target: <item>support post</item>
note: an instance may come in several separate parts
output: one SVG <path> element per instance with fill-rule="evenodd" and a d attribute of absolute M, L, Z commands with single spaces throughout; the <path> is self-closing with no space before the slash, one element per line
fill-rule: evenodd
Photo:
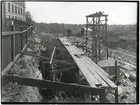
<path fill-rule="evenodd" d="M 20 36 L 21 40 L 21 50 L 23 47 L 23 43 L 22 39 L 23 41 L 23 36 L 21 32 L 21 36 L 20 34 L 21 38 Z M 22 26 L 20 26 L 20 31 L 22 32 Z"/>
<path fill-rule="evenodd" d="M 33 27 L 31 27 L 30 30 L 30 38 L 32 38 L 32 31 Z"/>
<path fill-rule="evenodd" d="M 106 46 L 107 58 L 107 60 L 109 56 L 108 51 L 108 42 L 107 29 L 107 17 L 105 17 L 105 29 L 106 41 Z"/>
<path fill-rule="evenodd" d="M 96 58 L 95 62 L 97 63 L 97 36 L 96 29 L 94 33 L 96 34 L 94 34 L 95 38 L 95 60 Z M 97 18 L 95 18 L 95 23 L 97 23 Z"/>
<path fill-rule="evenodd" d="M 86 46 L 85 44 L 86 50 L 86 55 L 87 53 L 87 45 L 88 37 L 86 37 L 86 44 L 85 42 Z"/>
<path fill-rule="evenodd" d="M 115 103 L 118 103 L 118 86 L 115 90 Z"/>
<path fill-rule="evenodd" d="M 98 56 L 100 60 L 100 40 L 101 32 L 100 34 L 101 28 L 100 30 L 101 26 L 100 28 L 101 23 L 100 16 L 98 17 L 99 21 L 98 19 L 98 27 L 99 25 L 98 29 L 99 28 L 98 32 L 99 30 L 98 38 L 99 44 L 99 48 L 98 53 L 99 51 L 99 56 Z"/>
<path fill-rule="evenodd" d="M 86 37 L 88 34 L 88 17 L 86 17 Z"/>
<path fill-rule="evenodd" d="M 117 64 L 117 60 L 115 60 L 115 79 L 116 83 L 118 79 L 118 69 Z"/>
<path fill-rule="evenodd" d="M 105 90 L 101 93 L 103 94 L 98 95 L 100 96 L 100 103 L 107 103 L 106 95 L 105 94 Z"/>
<path fill-rule="evenodd" d="M 13 42 L 13 35 L 11 35 L 11 61 L 15 60 L 14 59 L 14 55 Z"/>
<path fill-rule="evenodd" d="M 13 61 L 15 56 L 15 34 L 11 35 L 11 61 Z M 14 24 L 12 20 L 11 31 L 15 31 Z"/>
<path fill-rule="evenodd" d="M 96 56 L 96 38 L 95 25 L 96 25 L 95 22 L 95 18 L 93 16 L 93 26 L 92 35 L 93 33 L 92 38 L 92 56 L 93 60 L 92 58 L 93 61 Z"/>
<path fill-rule="evenodd" d="M 28 27 L 26 27 L 26 42 L 27 44 L 28 34 L 28 30 L 27 32 Z"/>
<path fill-rule="evenodd" d="M 15 54 L 16 50 L 15 52 L 16 48 L 15 49 L 16 45 L 15 34 L 13 34 L 13 44 L 14 54 L 13 54 L 15 58 Z M 13 25 L 13 28 L 15 32 L 15 25 Z"/>
<path fill-rule="evenodd" d="M 99 37 L 99 59 L 101 59 L 101 54 L 100 51 L 101 53 L 100 48 L 100 35 Z"/>
<path fill-rule="evenodd" d="M 84 53 L 84 42 L 82 40 L 82 47 Z"/>

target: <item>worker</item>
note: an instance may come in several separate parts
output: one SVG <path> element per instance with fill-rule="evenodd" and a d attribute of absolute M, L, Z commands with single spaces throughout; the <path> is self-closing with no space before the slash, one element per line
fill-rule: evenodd
<path fill-rule="evenodd" d="M 82 37 L 84 33 L 84 28 L 82 26 L 81 33 Z"/>
<path fill-rule="evenodd" d="M 70 27 L 67 31 L 67 32 L 69 39 L 71 35 L 71 31 Z"/>

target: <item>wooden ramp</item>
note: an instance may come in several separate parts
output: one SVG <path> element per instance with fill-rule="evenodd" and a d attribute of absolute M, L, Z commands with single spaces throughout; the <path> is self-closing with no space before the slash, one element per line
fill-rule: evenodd
<path fill-rule="evenodd" d="M 67 38 L 63 37 L 64 38 L 59 38 L 59 39 L 64 46 L 70 54 L 74 60 L 81 71 L 82 73 L 85 77 L 91 87 L 98 87 L 109 88 L 116 89 L 117 87 L 114 82 L 113 82 L 108 78 L 109 76 L 109 74 L 107 73 L 101 68 L 96 64 L 89 58 L 86 56 L 84 52 L 83 52 L 74 45 L 73 44 L 69 42 Z"/>

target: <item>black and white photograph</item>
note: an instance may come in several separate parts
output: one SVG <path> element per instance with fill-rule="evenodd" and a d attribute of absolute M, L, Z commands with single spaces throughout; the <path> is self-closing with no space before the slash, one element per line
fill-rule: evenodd
<path fill-rule="evenodd" d="M 139 44 L 138 40 L 139 34 L 139 13 L 139 1 L 102 1 L 98 2 L 92 1 L 51 1 L 41 1 L 9 0 L 3 0 L 1 3 L 1 104 L 24 103 L 38 103 L 42 104 L 46 103 L 55 104 L 61 103 L 65 104 L 69 103 L 76 104 L 74 103 L 103 104 L 119 103 L 126 104 L 132 103 L 135 104 L 139 103 L 139 88 L 138 84 L 139 76 L 139 71 L 138 67 L 139 61 L 139 54 L 138 50 Z"/>

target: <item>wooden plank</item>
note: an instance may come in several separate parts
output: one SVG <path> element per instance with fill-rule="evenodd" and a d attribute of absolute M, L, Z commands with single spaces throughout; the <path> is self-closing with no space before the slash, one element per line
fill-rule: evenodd
<path fill-rule="evenodd" d="M 87 59 L 89 62 L 91 66 L 93 62 L 96 66 L 97 65 L 96 68 L 97 66 L 98 71 L 102 72 L 106 77 L 110 77 L 111 76 L 100 67 L 92 61 L 90 58 L 86 57 L 87 58 L 89 59 Z M 81 53 L 83 51 L 80 50 L 76 47 Z"/>
<path fill-rule="evenodd" d="M 103 87 L 109 87 L 106 83 L 94 70 L 89 63 L 85 61 L 85 57 L 82 59 L 84 63 L 87 67 L 88 68 L 90 69 L 88 69 L 93 76 L 101 83 Z"/>
<path fill-rule="evenodd" d="M 5 66 L 7 67 L 2 71 L 2 76 L 6 74 L 12 67 L 14 63 L 15 62 L 11 62 L 7 65 L 9 66 Z"/>
<path fill-rule="evenodd" d="M 51 73 L 57 73 L 70 71 L 75 71 L 73 70 L 77 68 L 75 67 L 70 67 L 72 68 L 67 68 L 55 70 L 50 70 Z"/>
<path fill-rule="evenodd" d="M 41 88 L 46 88 L 50 89 L 63 90 L 68 91 L 79 92 L 83 92 L 81 93 L 85 92 L 96 95 L 98 95 L 103 94 L 101 93 L 105 90 L 101 88 L 95 88 L 83 85 L 68 83 L 55 82 L 48 80 L 42 80 L 27 78 L 16 76 L 6 75 L 3 77 L 7 79 L 5 80 L 8 80 L 13 83 L 15 82 L 20 85 L 29 86 L 31 86 Z"/>
<path fill-rule="evenodd" d="M 33 54 L 26 52 L 20 52 L 21 54 L 26 55 L 27 55 L 40 58 L 41 59 L 45 59 L 50 61 L 50 57 L 41 56 L 39 55 Z M 73 65 L 73 63 L 68 62 L 64 60 L 60 60 L 54 59 L 54 62 L 65 63 L 63 64 Z"/>
<path fill-rule="evenodd" d="M 91 68 L 91 65 L 87 64 L 89 63 L 85 61 L 85 56 L 82 56 L 79 60 L 83 62 L 87 68 L 87 70 L 89 70 L 92 75 L 101 83 L 103 87 L 108 87 L 108 86 L 100 77 L 94 70 L 95 69 Z M 79 49 L 76 47 L 74 47 L 73 51 L 78 52 L 79 52 Z"/>
<path fill-rule="evenodd" d="M 109 77 L 111 76 L 100 67 L 89 58 L 87 56 L 86 58 L 89 62 L 91 65 L 92 65 L 99 71 L 107 77 Z"/>
<path fill-rule="evenodd" d="M 99 68 L 102 69 L 100 67 L 93 62 L 89 64 L 91 64 L 91 65 L 94 69 L 96 73 L 98 73 L 101 78 L 112 88 L 116 88 L 117 87 L 114 82 L 113 82 L 101 72 L 98 70 Z M 85 58 L 90 59 L 88 57 Z"/>
<path fill-rule="evenodd" d="M 102 84 L 103 87 L 109 87 L 101 78 L 94 70 L 91 66 L 86 60 L 85 57 L 87 56 L 84 56 L 78 59 L 82 62 L 83 62 L 83 63 L 87 69 L 88 70 L 89 70 L 92 75 L 98 80 L 100 84 Z M 75 49 L 77 48 L 75 46 L 72 50 L 76 52 L 79 52 L 79 49 Z"/>
<path fill-rule="evenodd" d="M 82 74 L 83 74 L 90 85 L 90 86 L 96 87 L 96 85 L 99 85 L 99 82 L 90 74 L 90 72 L 86 69 L 86 67 L 84 66 L 84 64 L 82 64 L 82 62 L 79 62 L 79 60 L 74 55 L 71 55 L 73 59 L 74 59 L 78 67 L 79 67 L 80 70 L 81 70 Z M 69 50 L 70 51 L 70 50 Z M 96 85 L 95 84 L 96 84 Z"/>
<path fill-rule="evenodd" d="M 52 61 L 54 57 L 56 47 L 54 47 L 53 52 L 51 56 L 51 59 L 49 64 L 52 64 Z"/>
<path fill-rule="evenodd" d="M 116 84 L 111 81 L 110 79 L 107 78 L 101 71 L 104 71 L 97 65 L 92 61 L 92 64 L 91 61 L 90 62 L 88 62 L 89 61 L 89 58 L 86 55 L 84 58 L 86 62 L 85 64 L 88 63 L 93 68 L 93 70 L 95 70 L 94 74 L 95 72 L 98 73 L 99 76 L 104 80 L 109 86 L 113 88 L 116 88 L 117 86 L 115 85 Z M 100 78 L 98 78 L 100 82 L 103 83 L 105 86 L 106 87 L 106 84 Z M 89 69 L 91 72 L 94 72 L 91 69 Z M 100 69 L 100 71 L 98 69 Z M 78 51 L 78 48 L 77 48 Z M 85 58 L 86 58 L 86 59 Z M 88 60 L 87 59 L 88 59 Z"/>
<path fill-rule="evenodd" d="M 90 85 L 90 86 L 95 87 L 97 87 L 95 86 L 101 84 L 96 80 L 97 79 L 93 76 L 92 75 L 87 69 L 84 65 L 84 64 L 81 63 L 83 62 L 79 62 L 79 60 L 71 53 L 70 53 L 73 58 L 77 64 L 79 68 L 87 80 Z M 71 48 L 69 50 L 69 48 L 65 46 L 68 51 L 71 52 L 70 50 Z M 95 85 L 95 84 L 96 84 L 97 85 Z"/>

